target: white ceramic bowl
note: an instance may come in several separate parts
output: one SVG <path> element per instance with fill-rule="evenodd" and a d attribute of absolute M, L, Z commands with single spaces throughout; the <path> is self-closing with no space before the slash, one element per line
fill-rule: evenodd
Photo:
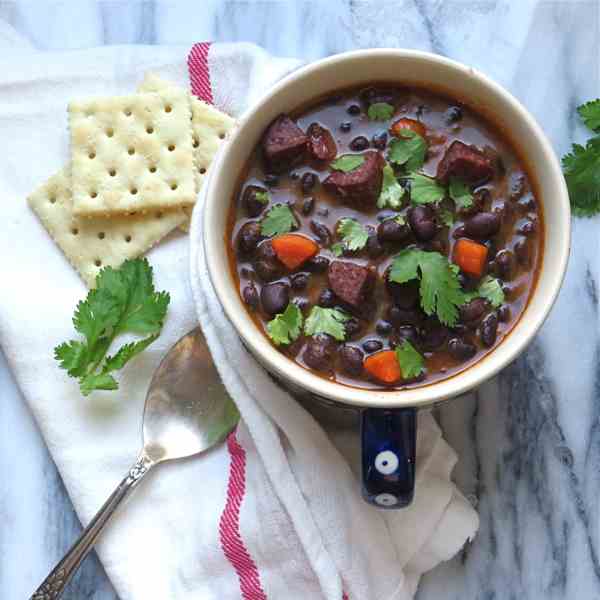
<path fill-rule="evenodd" d="M 345 53 L 318 61 L 296 71 L 275 85 L 260 102 L 246 114 L 212 167 L 204 209 L 204 241 L 211 280 L 227 315 L 251 352 L 275 375 L 310 392 L 331 400 L 360 407 L 419 407 L 451 398 L 479 385 L 515 359 L 531 340 L 545 319 L 559 291 L 568 260 L 570 240 L 570 211 L 567 191 L 558 160 L 541 128 L 523 106 L 502 87 L 474 69 L 439 56 L 410 50 L 378 49 Z M 537 286 L 522 316 L 511 332 L 494 351 L 466 370 L 445 380 L 409 390 L 366 390 L 340 385 L 322 378 L 301 367 L 276 350 L 257 328 L 244 307 L 230 271 L 225 245 L 228 214 L 239 176 L 250 154 L 270 122 L 281 112 L 290 112 L 323 95 L 346 87 L 384 81 L 397 84 L 423 86 L 466 102 L 481 112 L 490 116 L 518 149 L 532 179 L 543 208 L 545 249 Z"/>

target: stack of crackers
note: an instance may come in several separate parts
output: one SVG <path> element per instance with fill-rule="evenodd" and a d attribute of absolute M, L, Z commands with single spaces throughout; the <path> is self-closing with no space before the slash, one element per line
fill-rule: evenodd
<path fill-rule="evenodd" d="M 220 144 L 234 124 L 234 120 L 180 88 L 148 73 L 136 94 L 119 97 L 97 98 L 73 102 L 68 106 L 71 141 L 71 162 L 30 195 L 28 202 L 44 226 L 89 287 L 94 287 L 97 274 L 105 266 L 118 267 L 124 261 L 141 255 L 177 227 L 187 230 L 190 213 L 207 170 Z"/>

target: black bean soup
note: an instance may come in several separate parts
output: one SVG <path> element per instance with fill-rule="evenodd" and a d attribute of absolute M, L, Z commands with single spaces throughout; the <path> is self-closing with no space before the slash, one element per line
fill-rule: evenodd
<path fill-rule="evenodd" d="M 542 212 L 518 155 L 492 124 L 467 106 L 422 89 L 376 85 L 334 94 L 293 115 L 280 115 L 267 130 L 251 156 L 232 205 L 229 235 L 231 265 L 249 313 L 278 349 L 300 365 L 337 382 L 363 388 L 405 388 L 426 384 L 448 377 L 477 362 L 501 342 L 519 318 L 534 287 L 543 249 Z"/>

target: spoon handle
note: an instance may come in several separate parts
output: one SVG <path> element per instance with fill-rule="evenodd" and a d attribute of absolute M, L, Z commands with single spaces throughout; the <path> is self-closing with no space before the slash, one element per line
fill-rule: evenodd
<path fill-rule="evenodd" d="M 94 545 L 102 530 L 119 506 L 132 490 L 156 463 L 149 459 L 146 455 L 142 454 L 119 485 L 93 518 L 69 551 L 32 595 L 30 600 L 54 600 L 58 599 L 72 576 Z"/>

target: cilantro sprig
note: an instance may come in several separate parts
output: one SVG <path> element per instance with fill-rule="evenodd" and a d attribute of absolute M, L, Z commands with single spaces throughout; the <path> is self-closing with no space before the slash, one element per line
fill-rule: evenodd
<path fill-rule="evenodd" d="M 390 149 L 387 157 L 389 162 L 399 165 L 403 165 L 409 173 L 416 171 L 422 167 L 425 161 L 427 150 L 427 143 L 423 137 L 409 129 L 402 129 L 400 132 L 401 136 L 393 138 L 390 143 Z"/>
<path fill-rule="evenodd" d="M 468 185 L 462 180 L 456 177 L 450 177 L 449 188 L 448 190 L 450 198 L 454 201 L 457 208 L 470 208 L 473 204 L 473 195 Z"/>
<path fill-rule="evenodd" d="M 505 298 L 502 286 L 499 280 L 489 275 L 487 275 L 482 279 L 475 291 L 465 293 L 465 301 L 468 302 L 479 297 L 486 299 L 493 308 L 498 308 L 504 303 Z"/>
<path fill-rule="evenodd" d="M 442 200 L 446 195 L 446 188 L 435 181 L 437 180 L 419 173 L 414 173 L 409 178 L 411 182 L 410 195 L 411 201 L 414 205 L 436 203 Z"/>
<path fill-rule="evenodd" d="M 391 119 L 393 115 L 395 110 L 393 106 L 388 103 L 384 102 L 377 102 L 370 105 L 368 109 L 367 114 L 369 120 L 376 121 L 385 121 Z"/>
<path fill-rule="evenodd" d="M 296 304 L 290 302 L 283 313 L 277 314 L 273 319 L 268 322 L 266 327 L 268 335 L 276 345 L 288 345 L 297 339 L 300 335 L 303 322 L 303 316 L 301 311 Z"/>
<path fill-rule="evenodd" d="M 396 355 L 402 374 L 403 379 L 413 379 L 419 376 L 425 369 L 425 362 L 424 358 L 414 347 L 408 340 L 404 340 L 395 349 Z"/>
<path fill-rule="evenodd" d="M 332 246 L 332 251 L 336 256 L 340 256 L 344 250 L 355 251 L 361 250 L 367 243 L 369 234 L 366 228 L 360 223 L 352 218 L 341 218 L 337 226 L 337 234 L 341 237 L 341 241 Z"/>
<path fill-rule="evenodd" d="M 390 282 L 403 283 L 416 279 L 420 280 L 420 291 L 421 305 L 424 311 L 428 315 L 436 314 L 439 320 L 445 325 L 452 326 L 457 323 L 459 314 L 457 309 L 465 303 L 465 295 L 461 288 L 458 276 L 458 268 L 451 264 L 446 257 L 437 252 L 429 252 L 414 248 L 405 248 L 393 260 L 389 275 Z"/>
<path fill-rule="evenodd" d="M 402 200 L 406 190 L 400 185 L 394 173 L 393 168 L 387 162 L 383 169 L 383 175 L 381 191 L 377 203 L 377 207 L 381 209 L 388 208 L 395 210 L 401 209 L 402 204 Z"/>
<path fill-rule="evenodd" d="M 562 157 L 562 165 L 569 193 L 572 211 L 575 216 L 590 217 L 600 212 L 600 98 L 577 107 L 577 111 L 585 126 L 597 135 L 587 140 L 586 146 L 574 143 L 570 152 Z"/>
<path fill-rule="evenodd" d="M 334 170 L 345 172 L 349 172 L 354 170 L 361 166 L 365 162 L 365 157 L 360 154 L 347 154 L 339 157 L 330 163 L 330 167 Z"/>
<path fill-rule="evenodd" d="M 139 354 L 159 337 L 170 300 L 168 292 L 155 292 L 152 267 L 146 259 L 126 260 L 119 269 L 104 267 L 97 276 L 95 289 L 90 290 L 85 300 L 79 302 L 74 313 L 73 322 L 75 329 L 83 336 L 83 340 L 72 340 L 62 343 L 53 350 L 55 358 L 71 377 L 78 378 L 82 395 L 88 395 L 95 390 L 117 390 L 119 385 L 112 373 L 121 369 L 133 358 Z M 114 355 L 106 355 L 118 335 L 129 333 L 145 336 L 142 340 L 122 345 Z"/>
<path fill-rule="evenodd" d="M 346 336 L 345 328 L 344 324 L 350 317 L 344 312 L 338 309 L 332 308 L 326 308 L 319 306 L 314 306 L 311 311 L 305 322 L 304 331 L 305 335 L 313 336 L 322 333 L 328 334 L 339 341 L 343 341 Z"/>
<path fill-rule="evenodd" d="M 262 219 L 261 226 L 261 234 L 264 236 L 269 237 L 286 233 L 297 227 L 297 221 L 291 209 L 286 204 L 278 204 L 269 210 L 266 216 Z"/>

